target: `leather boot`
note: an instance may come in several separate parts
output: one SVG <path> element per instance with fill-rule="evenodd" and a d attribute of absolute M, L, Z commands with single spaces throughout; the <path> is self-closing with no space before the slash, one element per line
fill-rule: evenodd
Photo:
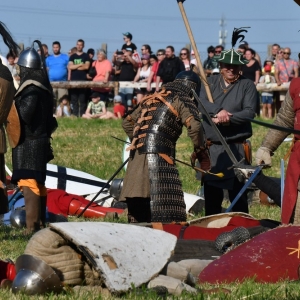
<path fill-rule="evenodd" d="M 26 221 L 27 233 L 29 234 L 40 229 L 41 209 L 41 201 L 40 196 L 39 196 L 32 192 L 30 188 L 28 187 L 23 187 L 23 192 L 25 203 L 26 217 Z"/>
<path fill-rule="evenodd" d="M 41 223 L 41 228 L 46 228 L 46 214 L 47 200 L 47 196 L 42 196 L 40 197 L 41 207 L 41 215 L 40 219 Z"/>

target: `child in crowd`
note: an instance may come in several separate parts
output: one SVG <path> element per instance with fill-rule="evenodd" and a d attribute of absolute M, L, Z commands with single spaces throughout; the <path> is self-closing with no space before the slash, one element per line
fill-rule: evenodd
<path fill-rule="evenodd" d="M 69 96 L 67 95 L 65 95 L 61 97 L 59 101 L 61 103 L 57 106 L 56 111 L 56 117 L 70 117 L 71 115 L 71 110 Z"/>
<path fill-rule="evenodd" d="M 263 103 L 262 111 L 262 115 L 264 118 L 268 118 L 271 119 L 272 117 L 272 112 L 273 96 L 273 92 L 262 92 L 262 105 Z M 268 84 L 272 83 L 276 83 L 275 77 L 271 75 L 271 66 L 269 65 L 265 65 L 264 69 L 265 75 L 261 76 L 259 82 L 260 83 Z"/>
<path fill-rule="evenodd" d="M 271 70 L 270 74 L 273 76 L 275 73 L 275 69 L 274 62 L 272 57 L 268 57 L 265 61 L 264 63 L 264 67 L 262 69 L 262 73 L 264 76 L 265 72 L 265 66 L 267 65 L 271 66 Z"/>
<path fill-rule="evenodd" d="M 92 102 L 89 102 L 86 112 L 82 116 L 83 118 L 90 119 L 98 119 L 102 117 L 102 116 L 106 114 L 106 109 L 104 101 L 101 101 L 99 93 L 95 92 L 91 95 Z"/>
<path fill-rule="evenodd" d="M 107 110 L 106 114 L 101 117 L 101 119 L 121 119 L 124 115 L 126 111 L 125 105 L 124 107 L 122 104 L 122 100 L 121 96 L 117 95 L 114 98 L 114 104 L 113 113 L 108 111 Z"/>

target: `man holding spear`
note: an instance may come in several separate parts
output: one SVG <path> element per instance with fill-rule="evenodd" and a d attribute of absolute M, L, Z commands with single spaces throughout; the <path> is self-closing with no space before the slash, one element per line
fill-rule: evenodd
<path fill-rule="evenodd" d="M 239 161 L 245 158 L 245 163 L 251 164 L 250 150 L 245 140 L 252 135 L 252 130 L 250 121 L 244 118 L 254 119 L 255 114 L 256 92 L 255 85 L 249 80 L 240 75 L 240 67 L 249 62 L 243 58 L 241 53 L 236 52 L 233 48 L 239 38 L 245 38 L 239 33 L 247 30 L 241 29 L 235 29 L 232 38 L 232 49 L 222 51 L 219 60 L 221 68 L 221 74 L 211 77 L 207 79 L 203 68 L 197 48 L 183 5 L 184 0 L 177 0 L 190 40 L 192 46 L 194 50 L 200 75 L 204 88 L 201 89 L 200 99 L 207 116 L 210 115 L 213 122 L 215 123 L 223 141 L 229 143 L 230 149 L 226 150 L 215 130 L 212 127 L 211 122 L 204 114 L 203 121 L 203 125 L 211 158 L 212 173 L 224 173 L 224 178 L 205 174 L 202 179 L 204 183 L 205 209 L 205 214 L 210 215 L 220 213 L 222 209 L 221 205 L 223 200 L 223 189 L 228 189 L 230 201 L 234 200 L 243 186 L 243 183 L 239 182 L 234 173 L 233 161 Z M 233 206 L 232 211 L 248 212 L 247 196 L 244 192 L 238 202 Z M 246 148 L 249 152 L 245 153 Z M 228 167 L 233 167 L 229 170 L 228 171 Z"/>

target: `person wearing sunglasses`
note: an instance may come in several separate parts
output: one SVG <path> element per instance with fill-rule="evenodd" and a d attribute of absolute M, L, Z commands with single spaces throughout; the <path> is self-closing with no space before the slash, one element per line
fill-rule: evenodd
<path fill-rule="evenodd" d="M 217 54 L 215 51 L 216 50 L 215 47 L 211 46 L 210 45 L 207 49 L 208 57 L 204 60 L 203 65 L 203 67 L 207 77 L 208 77 L 212 74 L 212 70 L 219 68 L 219 66 L 218 62 L 215 58 L 214 59 L 215 55 L 220 55 L 221 51 L 221 47 L 220 49 L 220 53 Z"/>
<path fill-rule="evenodd" d="M 185 67 L 181 59 L 175 56 L 174 52 L 176 51 L 172 45 L 166 47 L 165 53 L 165 57 L 159 66 L 156 79 L 156 91 L 159 91 L 159 86 L 161 79 L 164 84 L 170 82 L 174 81 L 178 73 L 182 72 L 180 71 L 185 71 Z"/>
<path fill-rule="evenodd" d="M 182 48 L 180 51 L 180 55 L 179 57 L 182 61 L 185 67 L 186 72 L 187 71 L 190 70 L 190 52 L 188 48 Z"/>
<path fill-rule="evenodd" d="M 144 55 L 149 55 L 149 57 L 152 53 L 152 51 L 150 45 L 146 44 L 144 44 L 143 46 L 142 44 L 141 50 L 141 54 Z"/>
<path fill-rule="evenodd" d="M 157 73 L 159 65 L 161 62 L 165 57 L 165 50 L 163 49 L 159 49 L 157 52 L 156 56 L 157 58 L 157 62 L 155 62 L 152 66 L 151 70 L 150 75 L 148 78 L 147 85 L 147 91 L 150 92 L 152 90 L 151 85 L 152 82 L 156 82 Z"/>
<path fill-rule="evenodd" d="M 240 37 L 238 29 L 235 29 L 232 39 L 232 49 L 222 51 L 218 57 L 218 61 L 220 65 L 220 74 L 211 76 L 207 78 L 207 82 L 210 87 L 214 101 L 213 103 L 209 102 L 205 88 L 201 88 L 200 95 L 201 102 L 220 132 L 226 140 L 238 161 L 244 159 L 246 164 L 250 163 L 249 145 L 246 140 L 252 136 L 252 130 L 251 123 L 247 118 L 253 119 L 255 114 L 257 91 L 253 81 L 242 76 L 240 72 L 243 65 L 248 63 L 241 53 L 236 51 L 234 47 L 237 41 Z M 223 172 L 225 177 L 221 178 L 207 174 L 201 178 L 204 186 L 205 210 L 205 215 L 211 215 L 221 213 L 224 195 L 223 190 L 228 190 L 229 198 L 231 202 L 233 201 L 240 191 L 244 184 L 239 181 L 231 167 L 232 163 L 219 140 L 218 136 L 212 127 L 207 117 L 203 115 L 203 125 L 211 160 L 211 172 L 216 173 Z M 248 213 L 247 193 L 245 191 L 233 207 L 231 211 Z"/>
<path fill-rule="evenodd" d="M 132 53 L 138 52 L 137 51 L 137 47 L 133 42 L 132 44 L 132 39 L 133 37 L 131 33 L 129 32 L 125 32 L 127 33 L 123 33 L 123 37 L 124 43 L 121 49 L 123 52 L 124 54 L 127 50 L 125 49 L 131 48 Z"/>
<path fill-rule="evenodd" d="M 278 60 L 275 65 L 275 78 L 278 86 L 282 85 L 284 83 L 290 82 L 293 78 L 297 78 L 299 74 L 298 67 L 298 63 L 294 60 L 290 58 L 291 53 L 291 49 L 287 47 L 285 47 L 283 53 L 283 58 L 282 60 Z M 283 100 L 284 102 L 286 92 L 280 92 L 280 99 L 281 105 L 279 106 L 282 106 Z"/>
<path fill-rule="evenodd" d="M 280 50 L 280 45 L 276 43 L 275 42 L 272 46 L 271 51 L 271 53 L 274 63 L 277 57 L 277 55 Z"/>

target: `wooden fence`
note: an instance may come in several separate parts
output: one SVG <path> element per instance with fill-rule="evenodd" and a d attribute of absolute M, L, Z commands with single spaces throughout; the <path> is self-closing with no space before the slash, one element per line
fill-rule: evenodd
<path fill-rule="evenodd" d="M 51 82 L 52 87 L 55 88 L 63 88 L 67 89 L 80 88 L 109 88 L 114 89 L 114 93 L 117 94 L 120 87 L 139 88 L 145 88 L 147 87 L 147 83 L 143 82 L 144 83 L 123 82 L 111 81 L 107 83 L 92 81 L 54 81 L 56 82 Z M 268 92 L 277 91 L 287 91 L 289 87 L 289 83 L 283 83 L 283 84 L 279 86 L 275 83 L 270 83 L 272 84 L 257 84 L 256 89 L 261 92 L 264 91 L 270 91 Z M 156 87 L 155 82 L 150 85 L 154 88 Z"/>

